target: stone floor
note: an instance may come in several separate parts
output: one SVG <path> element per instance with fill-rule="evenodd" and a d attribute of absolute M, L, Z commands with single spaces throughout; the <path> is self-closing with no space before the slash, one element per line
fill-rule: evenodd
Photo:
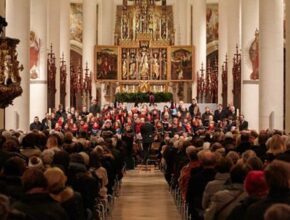
<path fill-rule="evenodd" d="M 112 214 L 112 219 L 115 220 L 180 220 L 181 218 L 177 210 L 172 197 L 168 190 L 168 187 L 164 179 L 163 174 L 159 170 L 155 170 L 153 167 L 146 170 L 139 167 L 140 168 L 132 171 L 127 171 L 125 176 L 122 182 L 122 186 L 119 198 L 117 198 Z"/>

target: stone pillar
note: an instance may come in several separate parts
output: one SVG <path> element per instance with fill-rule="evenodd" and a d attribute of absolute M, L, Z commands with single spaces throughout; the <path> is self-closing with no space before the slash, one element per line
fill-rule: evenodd
<path fill-rule="evenodd" d="M 114 43 L 114 30 L 115 26 L 114 25 L 114 21 L 113 17 L 117 15 L 113 14 L 112 14 L 114 10 L 112 2 L 107 0 L 101 0 L 101 10 L 99 10 L 101 13 L 102 18 L 100 28 L 102 29 L 101 34 L 102 32 L 102 42 L 100 42 L 104 45 L 113 45 Z M 95 13 L 96 11 L 96 6 L 94 9 Z M 111 15 L 112 16 L 107 16 L 107 15 Z"/>
<path fill-rule="evenodd" d="M 272 128 L 279 129 L 283 129 L 283 0 L 263 0 L 263 3 L 259 6 L 260 14 L 259 18 L 260 26 L 260 86 L 259 90 L 260 94 L 259 105 L 259 128 L 262 129 Z"/>
<path fill-rule="evenodd" d="M 228 27 L 227 32 L 228 30 L 227 37 L 227 44 L 228 64 L 228 103 L 233 103 L 233 72 L 232 74 L 233 60 L 234 55 L 236 52 L 236 46 L 240 47 L 241 26 L 240 25 L 241 20 L 240 17 L 240 0 L 227 0 L 227 23 Z"/>
<path fill-rule="evenodd" d="M 286 29 L 286 77 L 285 82 L 286 84 L 285 89 L 286 87 L 285 102 L 286 107 L 285 118 L 285 128 L 286 132 L 290 133 L 290 3 L 289 1 L 285 1 L 286 3 L 286 25 L 284 26 Z"/>
<path fill-rule="evenodd" d="M 222 104 L 223 100 L 222 99 L 222 66 L 226 56 L 227 52 L 227 28 L 228 30 L 227 25 L 228 20 L 227 17 L 227 0 L 219 0 L 219 25 L 219 38 L 218 61 L 219 66 L 218 83 L 218 103 Z"/>
<path fill-rule="evenodd" d="M 13 106 L 9 106 L 5 111 L 5 125 L 6 129 L 17 129 L 28 130 L 29 126 L 29 84 L 29 57 L 29 41 L 30 19 L 29 20 L 30 12 L 30 0 L 10 0 L 6 2 L 6 19 L 8 23 L 8 27 L 6 29 L 6 35 L 13 38 L 16 38 L 21 40 L 17 48 L 18 54 L 18 58 L 19 62 L 23 65 L 24 69 L 20 74 L 21 78 L 21 85 L 23 92 L 21 96 L 16 98 L 13 102 Z"/>
<path fill-rule="evenodd" d="M 88 63 L 88 67 L 90 71 L 94 72 L 94 49 L 97 42 L 96 43 L 97 35 L 97 1 L 95 0 L 84 0 L 83 3 L 83 54 L 82 65 L 83 69 L 86 68 L 86 63 Z M 93 75 L 92 80 L 92 95 L 95 99 L 96 95 L 96 85 L 95 78 Z M 109 29 L 113 26 L 106 26 L 103 28 Z M 107 16 L 110 17 L 112 16 Z"/>
<path fill-rule="evenodd" d="M 61 9 L 59 0 L 49 0 L 48 3 L 48 38 L 49 36 L 47 48 L 50 48 L 50 45 L 52 45 L 56 60 L 55 59 L 56 65 L 56 86 L 55 103 L 55 107 L 57 107 L 60 103 L 60 70 L 59 66 L 60 62 L 60 32 L 61 34 L 60 28 L 63 32 L 63 27 L 60 26 L 60 13 Z"/>
<path fill-rule="evenodd" d="M 61 0 L 61 4 L 60 23 L 61 30 L 60 35 L 60 55 L 58 56 L 62 57 L 62 55 L 64 55 L 64 59 L 66 63 L 67 74 L 66 79 L 66 92 L 65 103 L 60 103 L 67 107 L 70 107 L 70 0 Z"/>
<path fill-rule="evenodd" d="M 192 92 L 193 97 L 196 97 L 197 93 L 197 74 L 196 76 L 197 71 L 201 71 L 200 70 L 202 63 L 205 69 L 206 67 L 206 53 L 207 49 L 206 44 L 206 0 L 194 0 L 193 3 L 193 44 L 195 47 L 195 65 L 196 69 L 194 75 L 195 73 L 195 81 L 193 85 Z"/>
<path fill-rule="evenodd" d="M 253 70 L 252 65 L 249 54 L 250 47 L 255 38 L 255 33 L 259 26 L 259 0 L 242 0 L 241 5 L 241 17 L 242 21 L 241 28 L 241 57 L 241 71 L 242 69 L 241 80 L 242 83 L 241 88 L 241 113 L 245 115 L 245 119 L 249 122 L 249 128 L 256 129 L 256 131 L 259 127 L 259 81 L 257 80 L 254 81 L 250 80 L 250 76 Z"/>
<path fill-rule="evenodd" d="M 38 79 L 30 79 L 30 120 L 31 122 L 35 116 L 39 116 L 40 119 L 42 119 L 47 111 L 47 53 L 46 49 L 47 43 L 47 0 L 40 1 L 38 0 L 31 0 L 30 26 L 30 30 L 36 34 L 36 40 L 39 44 L 39 50 L 38 65 L 36 70 L 38 75 Z"/>
<path fill-rule="evenodd" d="M 178 45 L 189 45 L 190 43 L 190 39 L 191 35 L 190 30 L 190 3 L 192 0 L 179 0 L 175 2 L 174 8 L 173 10 L 175 11 L 176 15 L 174 19 L 175 19 L 175 27 L 176 31 L 175 36 L 175 44 Z"/>

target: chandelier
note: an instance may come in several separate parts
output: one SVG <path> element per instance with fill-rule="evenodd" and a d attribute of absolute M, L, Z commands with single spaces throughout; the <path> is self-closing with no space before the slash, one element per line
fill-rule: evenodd
<path fill-rule="evenodd" d="M 23 70 L 23 66 L 19 64 L 18 58 L 18 54 L 16 50 L 16 46 L 20 41 L 16 39 L 5 37 L 4 29 L 7 25 L 6 19 L 0 16 L 0 108 L 4 108 L 11 104 L 15 98 L 21 95 L 23 91 L 20 85 L 21 79 L 19 73 Z"/>

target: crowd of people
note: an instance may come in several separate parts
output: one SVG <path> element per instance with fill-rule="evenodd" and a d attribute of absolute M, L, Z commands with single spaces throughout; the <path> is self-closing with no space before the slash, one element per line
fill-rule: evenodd
<path fill-rule="evenodd" d="M 282 131 L 256 131 L 248 129 L 248 123 L 231 104 L 225 108 L 219 104 L 213 112 L 207 106 L 203 112 L 194 98 L 188 109 L 183 102 L 177 104 L 173 103 L 159 110 L 158 105 L 137 104 L 129 110 L 123 103 L 107 104 L 101 109 L 95 100 L 88 110 L 86 105 L 79 111 L 74 108 L 65 109 L 61 106 L 48 113 L 42 121 L 36 116 L 30 127 L 30 132 L 1 130 L 0 141 L 0 165 L 1 169 L 0 184 L 0 219 L 95 219 L 97 215 L 95 208 L 96 202 L 101 200 L 106 202 L 113 193 L 115 183 L 122 179 L 124 168 L 133 170 L 137 163 L 147 164 L 154 143 L 159 143 L 157 153 L 166 180 L 171 188 L 179 190 L 184 204 L 188 204 L 192 219 L 273 219 L 289 219 L 290 194 L 289 190 L 290 176 L 290 140 Z"/>

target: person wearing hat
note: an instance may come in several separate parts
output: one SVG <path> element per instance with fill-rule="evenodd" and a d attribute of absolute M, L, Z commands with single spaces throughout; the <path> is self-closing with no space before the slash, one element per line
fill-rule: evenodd
<path fill-rule="evenodd" d="M 48 186 L 47 188 L 49 192 L 49 195 L 63 207 L 69 217 L 70 220 L 85 220 L 85 214 L 82 197 L 81 197 L 80 193 L 76 192 L 70 187 L 66 187 L 67 178 L 64 173 L 60 168 L 54 167 L 52 168 L 48 168 L 44 173 L 44 175 L 47 181 Z"/>
<path fill-rule="evenodd" d="M 245 214 L 248 207 L 258 201 L 265 197 L 266 197 L 267 193 L 268 193 L 268 189 L 264 174 L 264 171 L 257 170 L 253 170 L 248 173 L 248 174 L 244 182 L 244 188 L 248 195 L 242 202 L 241 200 L 241 204 L 234 208 L 230 214 L 228 218 L 228 220 L 241 220 L 245 219 Z"/>

